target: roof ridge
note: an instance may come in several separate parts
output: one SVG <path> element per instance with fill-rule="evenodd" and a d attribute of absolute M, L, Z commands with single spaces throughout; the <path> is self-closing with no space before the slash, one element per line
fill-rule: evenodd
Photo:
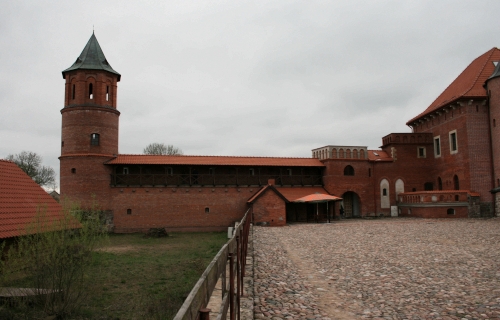
<path fill-rule="evenodd" d="M 162 155 L 140 154 L 118 154 L 117 157 L 124 156 L 153 156 L 174 157 L 210 157 L 231 158 L 266 158 L 273 159 L 271 158 L 290 159 L 314 159 L 316 158 L 308 157 L 289 157 L 267 156 L 238 156 L 216 155 Z"/>

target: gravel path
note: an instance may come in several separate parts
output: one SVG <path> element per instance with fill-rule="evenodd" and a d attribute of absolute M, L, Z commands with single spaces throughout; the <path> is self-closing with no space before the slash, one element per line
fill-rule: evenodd
<path fill-rule="evenodd" d="M 440 220 L 395 218 L 379 220 L 345 220 L 329 224 L 299 224 L 280 228 L 254 227 L 254 315 L 256 319 L 357 319 L 361 318 L 384 319 L 500 319 L 500 219 L 478 220 Z"/>

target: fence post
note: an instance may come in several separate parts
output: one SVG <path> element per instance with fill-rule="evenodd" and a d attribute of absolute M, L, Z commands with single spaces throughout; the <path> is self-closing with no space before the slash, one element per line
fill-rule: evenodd
<path fill-rule="evenodd" d="M 230 280 L 229 299 L 230 319 L 231 320 L 235 320 L 234 316 L 234 260 L 233 253 L 229 253 L 230 266 L 229 271 L 230 269 L 230 276 L 229 274 Z"/>
<path fill-rule="evenodd" d="M 205 308 L 201 309 L 200 308 L 199 314 L 200 312 L 200 316 L 199 319 L 202 320 L 210 320 L 210 315 L 211 309 Z"/>
<path fill-rule="evenodd" d="M 240 236 L 236 234 L 236 275 L 237 279 L 236 294 L 237 292 L 236 298 L 237 310 L 238 320 L 240 320 L 240 289 L 241 285 L 240 281 L 241 267 L 241 251 Z"/>

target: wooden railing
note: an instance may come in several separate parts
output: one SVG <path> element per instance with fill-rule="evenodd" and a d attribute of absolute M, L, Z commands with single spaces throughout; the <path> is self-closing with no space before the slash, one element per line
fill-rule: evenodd
<path fill-rule="evenodd" d="M 322 185 L 322 175 L 257 175 L 253 176 L 233 174 L 192 174 L 111 174 L 111 186 L 118 186 L 180 186 L 184 185 L 189 186 L 197 185 L 204 186 L 228 185 L 245 186 L 255 185 L 260 186 L 268 184 L 269 179 L 274 179 L 276 185 Z"/>
<path fill-rule="evenodd" d="M 210 310 L 206 309 L 208 303 L 216 285 L 220 278 L 222 282 L 222 302 L 218 314 L 217 319 L 226 319 L 229 311 L 230 320 L 240 319 L 240 298 L 243 294 L 243 280 L 245 273 L 245 267 L 248 248 L 248 237 L 250 230 L 251 215 L 249 209 L 245 214 L 243 218 L 235 229 L 233 236 L 221 249 L 206 269 L 182 305 L 174 319 L 175 320 L 208 320 Z M 230 270 L 228 276 L 226 270 Z"/>

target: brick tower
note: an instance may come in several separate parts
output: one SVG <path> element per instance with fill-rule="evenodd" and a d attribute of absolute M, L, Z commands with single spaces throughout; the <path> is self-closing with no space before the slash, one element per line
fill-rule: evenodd
<path fill-rule="evenodd" d="M 72 66 L 62 72 L 65 83 L 65 92 L 64 107 L 61 111 L 62 117 L 62 129 L 60 167 L 60 189 L 62 198 L 77 202 L 84 208 L 92 207 L 94 196 L 100 209 L 109 209 L 109 189 L 111 169 L 103 163 L 118 154 L 118 141 L 119 119 L 120 112 L 116 109 L 117 103 L 117 84 L 121 76 L 109 64 L 96 38 L 93 33 L 82 52 Z"/>
<path fill-rule="evenodd" d="M 497 64 L 493 73 L 486 81 L 485 86 L 487 91 L 489 102 L 490 129 L 491 139 L 492 156 L 493 168 L 494 188 L 492 192 L 495 196 L 495 214 L 500 217 L 500 63 Z"/>

